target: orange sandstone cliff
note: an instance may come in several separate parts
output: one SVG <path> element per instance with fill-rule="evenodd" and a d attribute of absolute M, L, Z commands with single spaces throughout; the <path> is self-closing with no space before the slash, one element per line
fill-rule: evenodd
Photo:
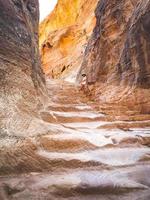
<path fill-rule="evenodd" d="M 41 106 L 41 99 L 46 93 L 44 76 L 40 65 L 38 47 L 38 0 L 0 0 L 0 200 L 44 200 L 48 199 L 89 200 L 93 199 L 110 200 L 150 200 L 150 183 L 148 174 L 150 174 L 150 135 L 150 109 L 149 105 L 150 99 L 150 59 L 149 55 L 150 49 L 150 0 L 100 0 L 96 6 L 96 1 L 79 1 L 65 0 L 59 1 L 55 11 L 42 23 L 44 33 L 41 35 L 42 59 L 45 72 L 48 76 L 67 78 L 73 78 L 73 74 L 80 82 L 82 72 L 86 73 L 88 78 L 87 83 L 90 90 L 89 96 L 95 101 L 89 101 L 88 97 L 73 84 L 59 80 L 47 80 L 47 95 L 50 99 Z M 93 10 L 95 6 L 96 24 Z M 121 116 L 119 112 L 125 114 Z M 85 45 L 87 46 L 84 53 Z"/>
<path fill-rule="evenodd" d="M 150 86 L 150 81 L 149 42 L 150 44 L 149 35 L 150 19 L 149 15 L 150 9 L 150 0 L 122 0 L 124 1 L 110 0 L 89 1 L 79 0 L 74 1 L 66 0 L 59 0 L 55 10 L 44 20 L 40 26 L 40 46 L 43 68 L 46 75 L 52 78 L 65 78 L 73 81 L 77 78 L 80 82 L 82 73 L 87 73 L 88 81 L 92 96 L 96 100 L 100 102 L 100 105 L 107 104 L 106 108 L 110 107 L 114 109 L 114 107 L 122 106 L 117 109 L 123 112 L 126 110 L 133 110 L 139 113 L 149 115 L 150 111 L 150 94 L 149 90 Z"/>
<path fill-rule="evenodd" d="M 82 60 L 83 60 L 83 56 L 87 42 L 93 31 L 95 24 L 95 16 L 94 11 L 96 7 L 98 0 L 87 0 L 89 1 L 81 0 L 59 0 L 53 12 L 41 23 L 40 28 L 40 48 L 43 68 L 46 75 L 52 78 L 63 78 L 67 77 L 73 80 L 76 78 L 76 75 L 81 66 Z"/>

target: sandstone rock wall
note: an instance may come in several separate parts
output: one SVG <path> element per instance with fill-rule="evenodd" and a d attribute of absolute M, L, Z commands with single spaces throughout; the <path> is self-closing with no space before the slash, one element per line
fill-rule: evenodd
<path fill-rule="evenodd" d="M 102 103 L 113 103 L 125 105 L 129 109 L 136 109 L 142 113 L 150 113 L 150 106 L 149 102 L 150 98 L 149 92 L 150 84 L 150 62 L 149 58 L 150 50 L 150 0 L 134 0 L 130 1 L 126 0 L 100 0 L 95 11 L 96 17 L 96 25 L 93 32 L 86 49 L 81 69 L 78 75 L 80 81 L 82 72 L 87 73 L 88 79 L 88 84 L 96 85 L 93 88 L 93 95 Z"/>
<path fill-rule="evenodd" d="M 56 7 L 52 13 L 41 23 L 40 28 L 40 48 L 41 52 L 42 64 L 44 71 L 46 75 L 52 78 L 63 78 L 70 76 L 70 79 L 75 80 L 76 75 L 81 65 L 83 58 L 83 56 L 87 42 L 92 33 L 93 29 L 95 25 L 95 16 L 94 11 L 96 7 L 98 0 L 87 0 L 89 1 L 81 0 L 59 0 Z"/>
<path fill-rule="evenodd" d="M 0 0 L 0 138 L 7 137 L 5 136 L 21 135 L 24 131 L 27 135 L 28 131 L 27 130 L 32 122 L 32 120 L 37 114 L 37 107 L 39 103 L 39 97 L 44 89 L 44 82 L 45 82 L 42 70 L 41 71 L 40 64 L 38 46 L 38 31 L 39 15 L 38 0 L 25 0 L 27 1 L 19 0 Z"/>

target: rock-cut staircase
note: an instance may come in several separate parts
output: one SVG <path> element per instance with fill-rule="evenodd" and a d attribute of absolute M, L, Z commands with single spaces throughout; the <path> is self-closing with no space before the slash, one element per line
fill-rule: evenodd
<path fill-rule="evenodd" d="M 149 146 L 150 136 L 149 138 L 150 129 L 134 128 L 126 131 L 119 129 L 106 129 L 102 127 L 117 123 L 127 123 L 122 121 L 114 121 L 105 114 L 98 111 L 98 106 L 93 102 L 88 101 L 88 98 L 75 86 L 69 83 L 58 81 L 48 81 L 49 94 L 50 100 L 49 104 L 44 109 L 40 111 L 40 118 L 47 127 L 47 132 L 30 138 L 24 142 L 18 142 L 18 145 L 11 152 L 13 158 L 10 162 L 12 167 L 7 169 L 13 173 L 12 176 L 4 176 L 0 178 L 1 188 L 1 198 L 16 200 L 22 200 L 26 199 L 35 200 L 52 200 L 63 199 L 78 200 L 82 199 L 91 200 L 130 200 L 146 200 L 150 199 L 150 181 L 149 177 L 150 171 L 150 151 Z"/>

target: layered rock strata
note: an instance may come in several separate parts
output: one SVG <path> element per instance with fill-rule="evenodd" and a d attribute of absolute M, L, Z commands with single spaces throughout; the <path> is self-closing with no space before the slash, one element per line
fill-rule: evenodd
<path fill-rule="evenodd" d="M 40 67 L 39 53 L 38 48 L 38 35 L 39 13 L 38 1 L 36 0 L 31 1 L 15 0 L 0 0 L 0 67 L 0 132 L 0 138 L 5 144 L 7 136 L 14 136 L 27 135 L 33 120 L 36 115 L 37 117 L 37 106 L 41 104 L 39 98 L 43 92 L 45 87 L 45 82 L 42 70 Z M 5 142 L 3 140 L 5 138 Z"/>
<path fill-rule="evenodd" d="M 118 107 L 119 104 L 127 108 L 125 110 L 136 110 L 137 112 L 149 114 L 150 112 L 150 103 L 149 105 L 150 95 L 149 91 L 150 85 L 150 63 L 149 59 L 150 45 L 150 36 L 149 38 L 150 30 L 150 1 L 148 0 L 129 1 L 105 0 L 100 0 L 95 11 L 96 19 L 96 25 L 87 46 L 81 69 L 78 75 L 78 80 L 81 80 L 81 75 L 83 72 L 87 74 L 88 78 L 88 83 L 93 89 L 93 95 L 102 103 L 110 103 L 110 107 Z"/>

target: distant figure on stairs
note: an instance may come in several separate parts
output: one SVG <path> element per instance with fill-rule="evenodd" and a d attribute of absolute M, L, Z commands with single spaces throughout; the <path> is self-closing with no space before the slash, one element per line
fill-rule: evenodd
<path fill-rule="evenodd" d="M 82 91 L 86 93 L 87 94 L 91 93 L 90 92 L 90 91 L 87 84 L 87 78 L 86 74 L 82 74 L 82 80 L 80 84 L 81 84 L 80 87 L 79 91 Z"/>

